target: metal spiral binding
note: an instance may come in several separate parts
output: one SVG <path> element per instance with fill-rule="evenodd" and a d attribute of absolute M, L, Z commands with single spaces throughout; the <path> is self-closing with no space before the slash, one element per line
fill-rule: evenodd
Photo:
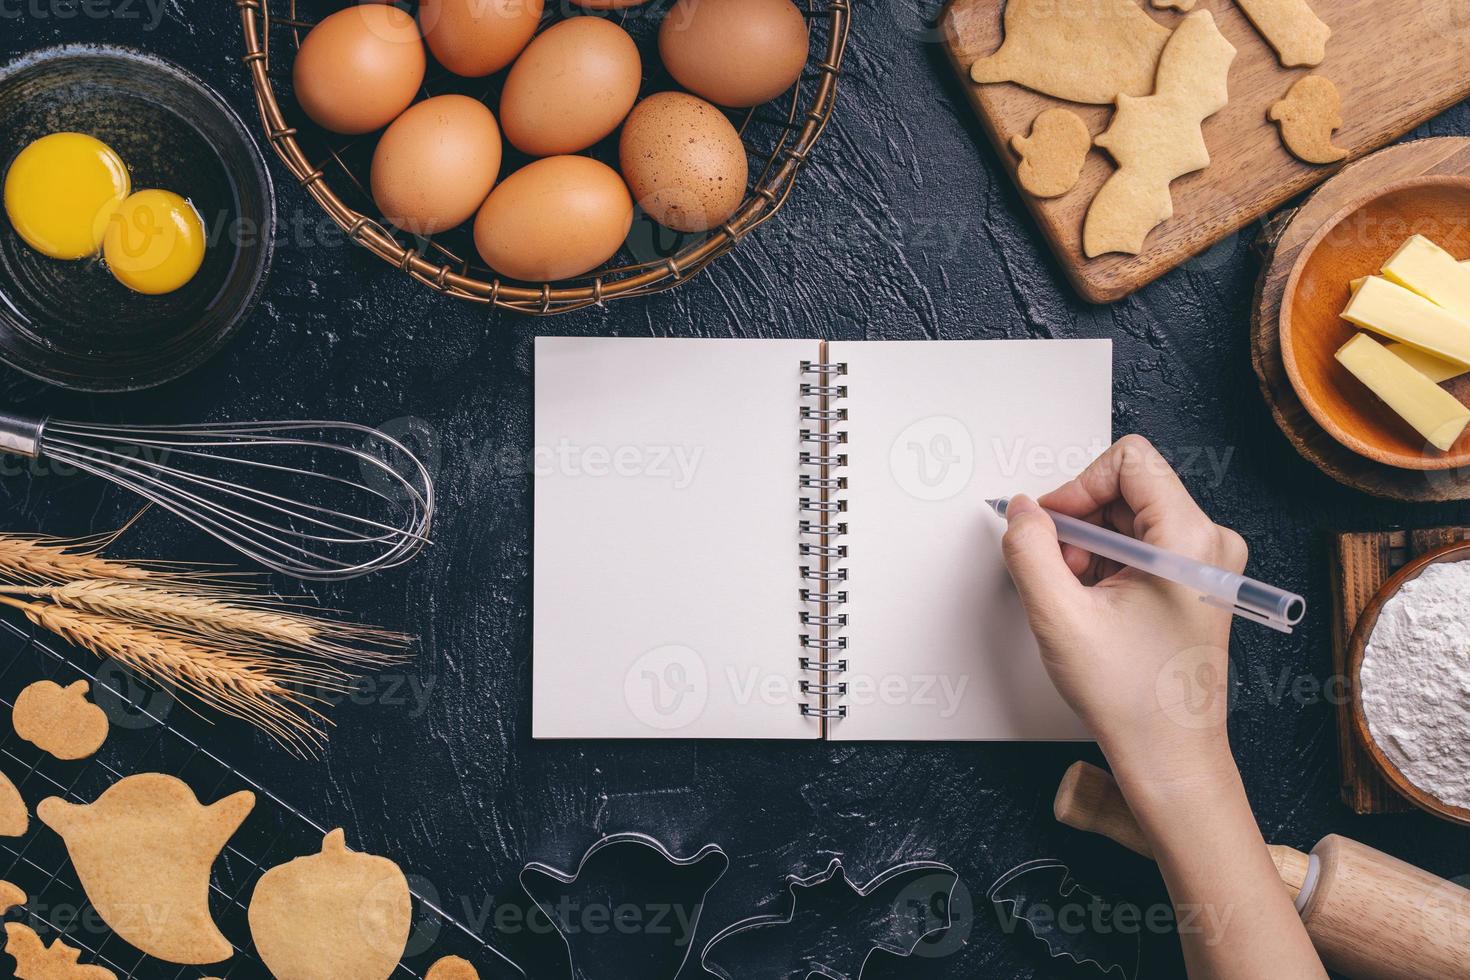
<path fill-rule="evenodd" d="M 847 637 L 840 633 L 848 624 L 848 615 L 840 609 L 847 603 L 847 569 L 839 564 L 849 553 L 841 539 L 847 533 L 845 496 L 849 480 L 841 471 L 847 464 L 847 430 L 840 425 L 848 420 L 848 410 L 833 403 L 847 397 L 848 386 L 835 379 L 847 375 L 847 364 L 801 361 L 801 373 L 812 378 L 799 386 L 802 399 L 800 440 L 804 447 L 799 454 L 800 474 L 799 530 L 804 539 L 799 544 L 800 557 L 809 560 L 800 565 L 802 602 L 800 642 L 804 655 L 799 658 L 800 669 L 816 677 L 800 680 L 799 691 L 812 699 L 800 704 L 801 715 L 821 720 L 824 735 L 829 722 L 847 717 L 847 706 L 832 703 L 848 693 L 848 684 L 840 679 L 849 666 L 842 654 L 847 648 Z"/>

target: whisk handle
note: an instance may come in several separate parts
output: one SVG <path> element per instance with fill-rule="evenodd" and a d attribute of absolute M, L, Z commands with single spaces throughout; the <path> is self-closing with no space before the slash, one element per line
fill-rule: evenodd
<path fill-rule="evenodd" d="M 34 459 L 40 455 L 45 419 L 37 420 L 0 411 L 0 452 L 11 453 Z"/>

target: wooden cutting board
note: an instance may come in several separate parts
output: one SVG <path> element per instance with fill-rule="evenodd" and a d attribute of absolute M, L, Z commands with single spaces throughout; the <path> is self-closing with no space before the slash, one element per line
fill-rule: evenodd
<path fill-rule="evenodd" d="M 1331 544 L 1331 576 L 1333 599 L 1333 676 L 1344 679 L 1348 676 L 1348 649 L 1353 632 L 1364 609 L 1392 575 L 1414 558 L 1450 543 L 1470 539 L 1470 527 L 1445 527 L 1408 531 L 1349 533 L 1335 535 Z M 1379 774 L 1365 748 L 1360 743 L 1353 724 L 1350 690 L 1342 691 L 1346 696 L 1337 703 L 1337 720 L 1342 800 L 1357 814 L 1409 812 L 1415 807 L 1398 794 Z"/>
<path fill-rule="evenodd" d="M 1092 150 L 1078 186 L 1061 198 L 1044 201 L 1021 193 L 1075 288 L 1091 302 L 1110 302 L 1128 295 L 1339 170 L 1300 163 L 1286 151 L 1266 112 L 1302 76 L 1315 73 L 1333 80 L 1341 94 L 1345 124 L 1333 140 L 1356 158 L 1383 146 L 1470 95 L 1470 0 L 1311 0 L 1316 13 L 1333 29 L 1325 62 L 1316 69 L 1285 69 L 1233 0 L 1201 0 L 1194 8 L 1212 10 L 1221 31 L 1239 51 L 1229 73 L 1231 103 L 1204 123 L 1204 135 L 1212 156 L 1211 166 L 1172 183 L 1175 216 L 1154 230 L 1140 256 L 1113 254 L 1088 260 L 1081 251 L 1082 220 L 1095 193 L 1114 169 L 1104 150 Z M 949 0 L 939 20 L 941 39 L 962 86 L 1005 166 L 1014 177 L 1017 159 L 1009 147 L 1012 136 L 1027 134 L 1035 117 L 1045 108 L 1063 106 L 1079 114 L 1095 136 L 1108 127 L 1112 107 L 1069 104 L 1007 83 L 979 86 L 969 81 L 972 62 L 1000 48 L 1005 0 Z M 1087 16 L 1096 0 L 1047 0 L 1062 16 Z M 1158 21 L 1172 28 L 1183 16 L 1170 11 L 1151 10 Z"/>

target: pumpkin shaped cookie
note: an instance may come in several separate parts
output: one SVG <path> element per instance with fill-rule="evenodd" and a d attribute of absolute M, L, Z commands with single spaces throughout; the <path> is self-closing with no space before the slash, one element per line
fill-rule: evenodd
<path fill-rule="evenodd" d="M 29 816 L 28 809 L 13 782 L 4 773 L 0 771 L 0 837 L 19 837 L 25 834 L 29 826 Z"/>
<path fill-rule="evenodd" d="M 84 891 L 101 918 L 118 936 L 145 953 L 173 964 L 198 965 L 222 962 L 232 956 L 232 946 L 214 924 L 208 905 L 211 871 L 217 857 L 254 806 L 254 795 L 246 790 L 204 807 L 187 784 L 170 775 L 153 773 L 126 777 L 106 790 L 93 804 L 81 806 L 53 797 L 42 801 L 37 810 L 39 819 L 63 838 Z"/>
<path fill-rule="evenodd" d="M 457 956 L 446 956 L 436 961 L 430 968 L 426 975 L 425 980 L 479 980 L 479 975 L 475 967 L 466 960 Z"/>
<path fill-rule="evenodd" d="M 267 871 L 256 885 L 248 910 L 248 919 L 257 952 L 273 975 L 284 980 L 386 980 L 396 968 L 406 946 L 411 924 L 411 898 L 407 881 L 399 867 L 389 859 L 347 850 L 343 830 L 335 829 L 325 837 L 320 854 L 301 857 Z"/>
<path fill-rule="evenodd" d="M 90 757 L 100 749 L 108 734 L 108 718 L 103 710 L 88 700 L 89 683 L 83 679 L 64 688 L 49 680 L 40 680 L 26 687 L 15 700 L 13 711 L 13 723 L 16 733 L 22 738 L 58 759 L 70 761 Z"/>

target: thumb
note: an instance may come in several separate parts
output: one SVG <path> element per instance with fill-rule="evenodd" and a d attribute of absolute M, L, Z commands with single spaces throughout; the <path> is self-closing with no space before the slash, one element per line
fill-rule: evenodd
<path fill-rule="evenodd" d="M 1019 592 L 1034 630 L 1051 624 L 1068 608 L 1080 600 L 1083 588 L 1065 561 L 1053 520 L 1033 499 L 1018 495 L 1010 501 L 1007 511 L 1008 529 L 1003 538 L 1003 551 L 1006 564 Z"/>

